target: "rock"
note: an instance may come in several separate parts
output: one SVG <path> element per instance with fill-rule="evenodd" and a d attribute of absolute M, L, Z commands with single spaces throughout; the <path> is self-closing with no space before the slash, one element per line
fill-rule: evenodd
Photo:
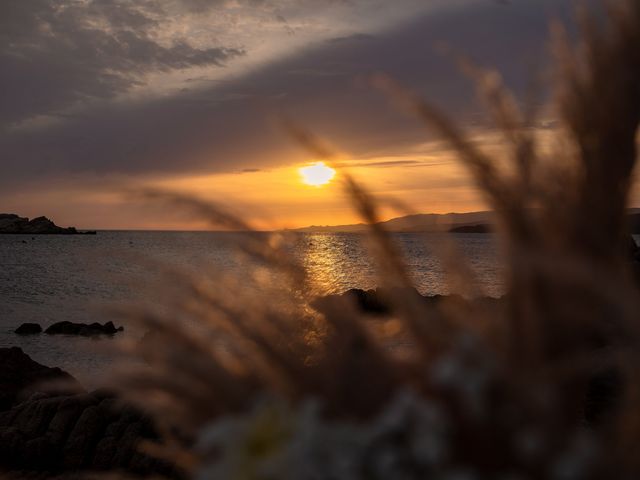
<path fill-rule="evenodd" d="M 42 328 L 39 324 L 35 323 L 24 323 L 18 327 L 14 332 L 20 335 L 27 335 L 38 334 L 42 332 Z"/>
<path fill-rule="evenodd" d="M 362 313 L 373 316 L 388 316 L 392 311 L 392 305 L 409 301 L 423 302 L 432 307 L 439 306 L 443 301 L 450 305 L 454 303 L 464 304 L 465 300 L 457 295 L 421 295 L 416 288 L 395 288 L 389 289 L 381 288 L 365 290 L 355 288 L 346 291 L 341 294 L 335 294 L 319 297 L 312 302 L 312 306 L 323 313 L 332 302 L 347 299 Z M 470 305 L 496 311 L 504 306 L 502 298 L 480 297 L 473 300 Z"/>
<path fill-rule="evenodd" d="M 635 240 L 632 235 L 628 235 L 628 237 L 626 240 L 627 244 L 622 247 L 626 248 L 625 255 L 628 260 L 628 264 L 631 272 L 639 285 L 640 283 L 640 247 L 636 244 Z"/>
<path fill-rule="evenodd" d="M 584 416 L 587 424 L 593 426 L 604 423 L 611 415 L 617 411 L 623 396 L 624 386 L 624 376 L 618 367 L 610 367 L 608 368 L 601 368 L 593 373 L 590 378 L 588 383 L 585 401 Z"/>
<path fill-rule="evenodd" d="M 396 288 L 390 289 L 378 288 L 375 290 L 369 290 L 365 292 L 350 290 L 342 295 L 352 295 L 356 294 L 356 300 L 358 305 L 363 312 L 376 315 L 385 315 L 391 313 L 391 304 L 400 300 L 404 302 L 409 299 L 420 301 L 437 301 L 439 297 L 433 297 L 423 296 L 414 288 Z"/>
<path fill-rule="evenodd" d="M 14 214 L 0 214 L 0 231 L 16 230 L 21 228 L 28 223 L 28 219 L 19 216 Z"/>
<path fill-rule="evenodd" d="M 420 301 L 437 301 L 438 297 L 423 297 L 415 288 L 407 289 L 397 289 L 387 290 L 382 288 L 365 290 L 353 288 L 339 295 L 330 295 L 318 298 L 312 305 L 322 311 L 324 302 L 339 298 L 343 298 L 350 299 L 360 311 L 367 314 L 384 316 L 391 313 L 390 299 L 407 298 L 414 298 Z"/>
<path fill-rule="evenodd" d="M 78 391 L 83 389 L 79 383 L 69 374 L 58 368 L 49 368 L 34 361 L 18 347 L 0 348 L 0 411 L 6 410 L 12 407 L 15 403 L 25 399 L 37 392 L 43 392 L 47 390 L 41 384 L 48 382 L 62 382 L 67 385 L 66 391 Z"/>
<path fill-rule="evenodd" d="M 116 328 L 111 321 L 108 322 L 103 325 L 97 322 L 90 324 L 77 323 L 66 321 L 54 323 L 46 329 L 44 333 L 51 335 L 78 335 L 85 336 L 108 335 L 112 335 L 125 329 L 122 327 Z"/>
<path fill-rule="evenodd" d="M 26 233 L 33 234 L 54 233 L 61 234 L 73 234 L 78 233 L 74 227 L 65 228 L 59 227 L 46 217 L 42 216 L 34 219 L 29 222 L 26 229 Z"/>
<path fill-rule="evenodd" d="M 139 445 L 142 440 L 157 440 L 158 436 L 151 421 L 142 413 L 116 400 L 112 395 L 108 397 L 95 392 L 70 395 L 61 395 L 53 397 L 35 397 L 13 407 L 11 411 L 0 413 L 0 471 L 38 472 L 56 474 L 86 472 L 122 471 L 142 475 L 161 475 L 174 478 L 178 477 L 177 470 L 166 462 L 155 459 L 139 451 Z"/>
<path fill-rule="evenodd" d="M 64 228 L 58 226 L 48 218 L 43 216 L 35 218 L 31 220 L 25 217 L 21 217 L 14 214 L 0 214 L 0 234 L 63 234 L 78 234 L 82 233 L 89 234 L 95 234 L 95 231 L 87 232 L 79 232 L 73 227 Z"/>
<path fill-rule="evenodd" d="M 451 228 L 449 231 L 451 233 L 471 233 L 484 234 L 492 232 L 492 227 L 487 224 L 478 224 L 474 225 L 465 225 Z"/>
<path fill-rule="evenodd" d="M 83 327 L 88 327 L 83 324 L 79 324 L 67 321 L 54 323 L 45 330 L 46 334 L 54 335 L 58 334 L 69 335 L 78 335 Z"/>
<path fill-rule="evenodd" d="M 114 334 L 118 332 L 124 331 L 124 327 L 122 326 L 116 328 L 113 322 L 109 321 L 104 324 L 102 328 L 106 334 Z"/>
<path fill-rule="evenodd" d="M 632 213 L 627 216 L 627 221 L 629 229 L 629 233 L 632 234 L 636 234 L 634 235 L 640 234 L 640 213 Z"/>
<path fill-rule="evenodd" d="M 63 465 L 66 469 L 70 469 L 74 470 L 82 467 L 88 457 L 92 455 L 92 449 L 94 449 L 105 430 L 110 417 L 109 412 L 100 409 L 99 404 L 94 404 L 84 409 L 75 423 L 64 443 L 63 456 Z"/>
<path fill-rule="evenodd" d="M 71 376 L 57 368 L 50 368 L 39 364 L 16 347 L 0 349 L 0 459 L 0 473 L 19 472 L 19 479 L 31 475 L 38 478 L 48 478 L 55 475 L 65 478 L 84 472 L 121 471 L 145 476 L 156 475 L 172 478 L 179 478 L 179 472 L 167 462 L 150 457 L 139 451 L 139 445 L 142 440 L 155 440 L 159 438 L 152 422 L 146 415 L 117 399 L 112 393 L 102 390 L 86 393 L 77 383 L 77 388 L 54 391 L 41 390 L 36 386 L 40 381 L 60 379 L 75 382 Z"/>
<path fill-rule="evenodd" d="M 385 314 L 389 313 L 389 307 L 380 298 L 376 290 L 371 290 L 351 289 L 343 293 L 343 296 L 352 297 L 360 309 L 365 312 L 375 314 Z"/>

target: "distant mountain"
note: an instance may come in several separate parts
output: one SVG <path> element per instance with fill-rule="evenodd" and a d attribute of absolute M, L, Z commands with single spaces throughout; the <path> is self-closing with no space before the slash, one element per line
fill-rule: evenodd
<path fill-rule="evenodd" d="M 436 214 L 416 214 L 395 218 L 379 223 L 386 230 L 392 232 L 440 232 L 447 231 L 455 233 L 487 233 L 492 231 L 495 220 L 495 212 L 487 211 L 477 211 L 479 212 Z M 312 226 L 295 229 L 292 231 L 312 233 L 355 233 L 366 232 L 368 228 L 367 224 L 361 223 L 357 224 L 328 226 Z M 640 236 L 640 208 L 629 208 L 628 214 L 630 233 Z"/>
<path fill-rule="evenodd" d="M 453 228 L 468 226 L 475 226 L 481 224 L 491 224 L 494 220 L 494 213 L 489 211 L 481 211 L 479 212 L 436 214 L 417 214 L 394 218 L 380 223 L 380 225 L 390 232 L 438 232 L 447 231 Z M 328 226 L 311 226 L 293 230 L 299 232 L 318 233 L 326 232 L 329 233 L 357 233 L 367 231 L 368 227 L 366 224 L 360 223 L 359 224 Z"/>

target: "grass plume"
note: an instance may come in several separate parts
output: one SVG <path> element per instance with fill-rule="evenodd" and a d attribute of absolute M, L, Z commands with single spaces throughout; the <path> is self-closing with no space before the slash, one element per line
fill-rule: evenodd
<path fill-rule="evenodd" d="M 375 83 L 451 144 L 498 215 L 504 243 L 508 293 L 499 305 L 456 296 L 438 303 L 424 301 L 413 290 L 403 262 L 390 236 L 379 227 L 375 200 L 351 176 L 344 179 L 356 209 L 369 224 L 386 297 L 394 312 L 378 331 L 348 296 L 317 298 L 320 289 L 287 252 L 286 239 L 249 232 L 239 248 L 261 265 L 248 279 L 181 276 L 173 279 L 174 294 L 165 311 L 126 309 L 120 313 L 154 332 L 144 341 L 127 345 L 126 354 L 145 361 L 125 370 L 116 384 L 127 397 L 147 409 L 163 424 L 167 437 L 165 452 L 197 478 L 454 478 L 599 478 L 638 478 L 640 421 L 638 414 L 639 291 L 625 260 L 625 214 L 637 152 L 637 134 L 640 117 L 640 2 L 622 1 L 611 5 L 603 28 L 584 17 L 579 47 L 570 46 L 557 26 L 554 31 L 558 73 L 557 113 L 562 127 L 562 146 L 549 159 L 539 152 L 527 119 L 497 73 L 466 65 L 508 149 L 512 168 L 506 169 L 472 143 L 447 115 L 386 77 L 378 77 Z M 250 229 L 249 225 L 216 207 L 190 199 L 155 193 L 151 194 L 198 211 L 213 223 Z M 300 146 L 330 162 L 335 152 L 291 121 L 286 126 Z M 613 385 L 607 402 L 590 402 L 601 385 Z M 388 348 L 389 337 L 399 333 L 409 340 L 403 349 Z"/>

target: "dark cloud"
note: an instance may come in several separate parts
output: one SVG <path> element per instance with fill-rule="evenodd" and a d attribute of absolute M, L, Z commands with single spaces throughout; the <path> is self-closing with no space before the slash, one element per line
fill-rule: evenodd
<path fill-rule="evenodd" d="M 299 149 L 285 136 L 276 134 L 270 126 L 270 113 L 282 110 L 354 155 L 368 156 L 397 153 L 429 138 L 420 123 L 390 108 L 388 100 L 361 81 L 369 73 L 386 72 L 433 100 L 462 122 L 478 117 L 470 83 L 459 74 L 452 60 L 435 53 L 434 44 L 444 41 L 483 64 L 494 66 L 504 73 L 507 82 L 517 93 L 527 91 L 533 71 L 545 66 L 549 14 L 566 18 L 571 11 L 571 0 L 545 0 L 513 3 L 508 9 L 484 1 L 445 10 L 360 41 L 333 41 L 270 64 L 241 77 L 203 87 L 194 86 L 153 100 L 97 103 L 79 111 L 67 112 L 68 106 L 96 98 L 109 99 L 139 83 L 144 72 L 172 70 L 201 65 L 219 65 L 243 52 L 225 47 L 198 49 L 185 41 L 166 46 L 154 41 L 151 32 L 163 14 L 152 2 L 96 1 L 89 4 L 96 12 L 77 3 L 66 9 L 53 6 L 60 4 L 43 0 L 23 1 L 1 1 L 0 94 L 3 107 L 0 116 L 5 125 L 32 118 L 35 114 L 57 114 L 56 121 L 46 126 L 6 130 L 0 137 L 1 165 L 0 186 L 4 192 L 24 186 L 27 181 L 71 174 L 156 174 L 233 171 L 266 167 L 301 157 Z M 190 0 L 190 8 L 204 8 L 206 1 Z"/>
<path fill-rule="evenodd" d="M 291 75 L 305 76 L 312 77 L 342 76 L 348 72 L 338 70 L 329 68 L 324 69 L 312 68 L 302 68 L 289 70 L 287 73 Z"/>
<path fill-rule="evenodd" d="M 8 0 L 0 3 L 0 69 L 3 73 L 0 77 L 0 129 L 14 126 L 39 115 L 50 115 L 95 99 L 109 99 L 126 92 L 132 87 L 143 83 L 146 74 L 210 65 L 220 66 L 230 59 L 244 54 L 243 50 L 221 47 L 199 49 L 189 44 L 187 39 L 176 39 L 169 45 L 163 45 L 153 38 L 152 31 L 158 27 L 158 20 L 165 12 L 152 1 L 96 0 L 87 3 L 75 1 L 63 2 L 52 0 Z"/>
<path fill-rule="evenodd" d="M 354 165 L 358 167 L 379 168 L 385 168 L 402 166 L 407 167 L 427 167 L 441 165 L 445 162 L 427 162 L 419 160 L 392 160 L 390 161 L 379 161 L 363 162 L 359 162 Z"/>
<path fill-rule="evenodd" d="M 375 37 L 374 35 L 362 33 L 356 33 L 351 35 L 342 37 L 336 37 L 328 40 L 329 43 L 342 43 L 347 42 L 364 41 L 374 39 Z"/>

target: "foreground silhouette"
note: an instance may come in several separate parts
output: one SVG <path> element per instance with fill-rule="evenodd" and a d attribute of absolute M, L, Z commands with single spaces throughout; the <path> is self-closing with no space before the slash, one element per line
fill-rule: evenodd
<path fill-rule="evenodd" d="M 43 216 L 35 218 L 31 220 L 25 217 L 21 217 L 14 214 L 0 214 L 0 234 L 27 234 L 31 235 L 50 234 L 66 235 L 89 234 L 96 234 L 96 231 L 79 231 L 74 227 L 63 228 L 56 225 L 50 220 Z"/>

